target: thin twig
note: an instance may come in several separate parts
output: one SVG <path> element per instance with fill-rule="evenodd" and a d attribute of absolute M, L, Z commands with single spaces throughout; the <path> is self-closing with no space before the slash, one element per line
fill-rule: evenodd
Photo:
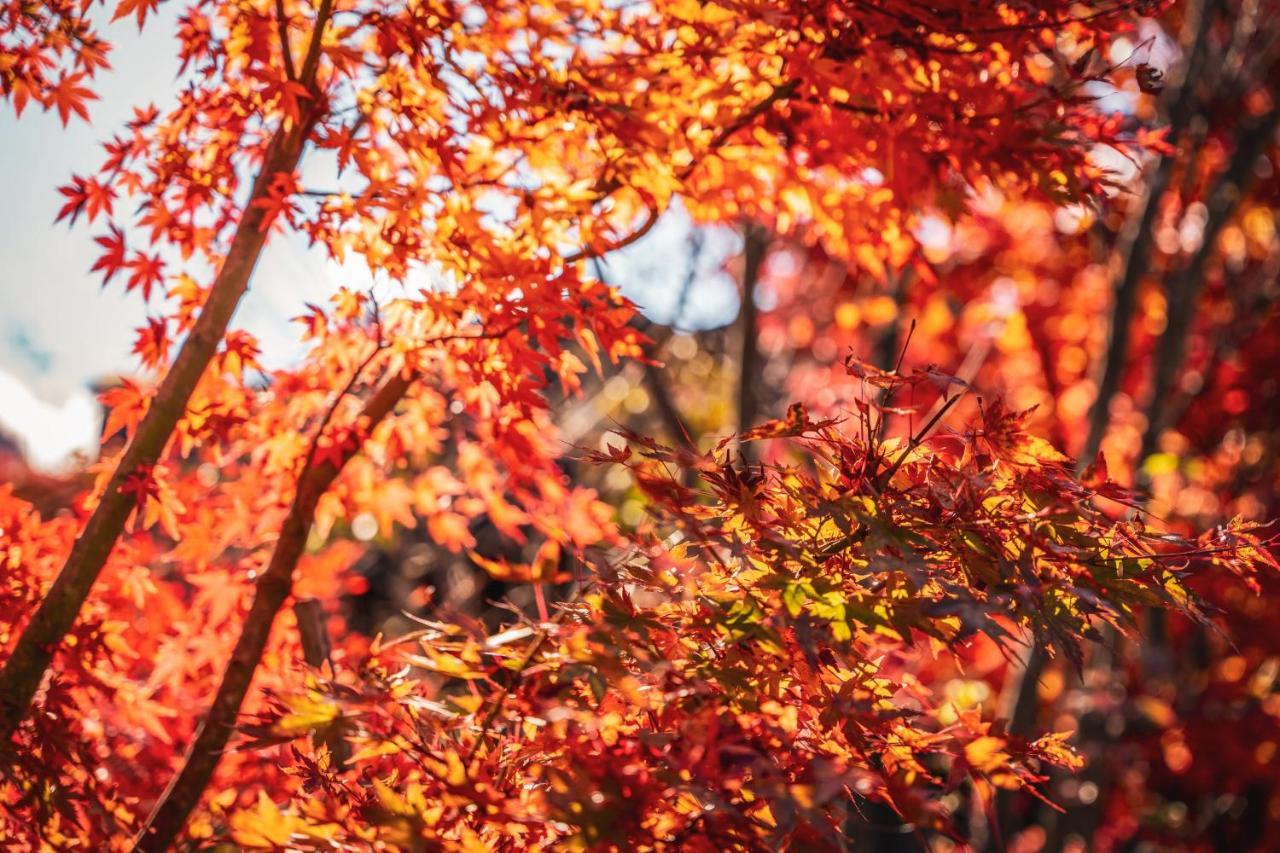
<path fill-rule="evenodd" d="M 965 391 L 963 390 L 953 396 L 946 398 L 937 411 L 924 427 L 911 438 L 907 446 L 892 465 L 879 479 L 882 488 L 888 484 L 907 458 L 922 442 L 945 415 L 964 395 Z"/>
<path fill-rule="evenodd" d="M 324 34 L 328 20 L 332 12 L 333 0 L 321 0 L 315 24 L 302 67 L 300 81 L 310 89 L 314 86 L 315 80 Z"/>
<path fill-rule="evenodd" d="M 792 80 L 775 87 L 768 96 L 727 125 L 714 137 L 703 154 L 677 173 L 677 179 L 683 181 L 701 164 L 703 158 L 714 153 L 733 135 L 744 128 L 778 102 L 791 96 L 799 86 L 799 80 Z M 600 257 L 631 245 L 647 234 L 656 224 L 660 214 L 655 207 L 649 206 L 645 220 L 637 228 L 627 235 L 601 248 L 586 247 L 564 258 L 564 263 L 569 264 L 588 259 Z M 617 179 L 611 179 L 600 183 L 599 192 L 602 200 L 622 185 Z"/>
<path fill-rule="evenodd" d="M 288 20 L 285 10 L 284 0 L 275 0 L 275 5 L 277 21 L 277 26 L 280 44 L 286 74 L 288 81 L 296 81 L 297 79 L 288 33 Z"/>
<path fill-rule="evenodd" d="M 558 626 L 564 619 L 568 612 L 568 604 L 572 602 L 572 597 L 565 604 L 544 627 L 533 641 L 515 669 L 511 671 L 507 683 L 501 686 L 497 695 L 491 701 L 490 707 L 480 722 L 476 740 L 470 746 L 463 760 L 463 765 L 469 767 L 480 748 L 488 738 L 492 724 L 501 712 L 510 693 L 535 657 L 549 636 L 551 628 Z"/>

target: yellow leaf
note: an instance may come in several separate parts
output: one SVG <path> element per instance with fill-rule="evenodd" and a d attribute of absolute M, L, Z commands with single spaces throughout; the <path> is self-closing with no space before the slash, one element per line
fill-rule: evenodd
<path fill-rule="evenodd" d="M 460 658 L 447 652 L 437 650 L 427 647 L 424 651 L 427 657 L 415 655 L 404 655 L 406 662 L 419 667 L 448 676 L 469 680 L 476 679 L 484 677 L 485 673 L 470 666 Z"/>
<path fill-rule="evenodd" d="M 281 734 L 291 735 L 326 726 L 340 716 L 340 709 L 337 704 L 323 697 L 313 694 L 301 697 L 297 697 L 289 703 L 290 712 L 275 723 L 272 729 Z"/>
<path fill-rule="evenodd" d="M 983 736 L 975 739 L 965 746 L 965 758 L 969 765 L 980 772 L 989 773 L 1002 768 L 1007 765 L 1007 757 L 1002 750 L 1007 743 L 1004 739 L 991 736 Z"/>

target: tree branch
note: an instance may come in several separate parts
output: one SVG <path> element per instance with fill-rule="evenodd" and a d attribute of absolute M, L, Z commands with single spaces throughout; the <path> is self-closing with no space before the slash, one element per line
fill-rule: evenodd
<path fill-rule="evenodd" d="M 1110 422 L 1110 403 L 1117 392 L 1127 364 L 1130 332 L 1140 283 L 1148 272 L 1155 239 L 1155 224 L 1177 160 L 1176 155 L 1159 155 L 1158 163 L 1148 182 L 1142 203 L 1127 220 L 1121 232 L 1116 253 L 1119 263 L 1109 335 L 1109 344 L 1104 358 L 1086 440 L 1078 457 L 1081 466 L 1090 464 L 1096 456 Z M 1168 141 L 1175 147 L 1194 116 L 1198 99 L 1194 91 L 1207 57 L 1210 26 L 1218 0 L 1202 0 L 1189 11 L 1195 23 L 1189 27 L 1190 38 L 1186 41 L 1188 56 L 1178 83 L 1166 89 L 1166 98 L 1170 100 Z"/>
<path fill-rule="evenodd" d="M 313 440 L 295 494 L 267 568 L 258 579 L 254 598 L 212 705 L 188 749 L 182 769 L 164 792 L 135 842 L 134 850 L 158 853 L 169 849 L 207 787 L 237 720 L 240 709 L 268 640 L 275 618 L 292 589 L 292 576 L 305 545 L 319 500 L 359 448 L 344 449 L 339 461 L 317 462 L 316 443 L 324 431 L 322 427 Z M 385 418 L 410 389 L 413 379 L 401 370 L 387 380 L 365 406 L 357 422 L 370 430 Z"/>
<path fill-rule="evenodd" d="M 694 160 L 677 173 L 677 179 L 683 181 L 701 164 L 702 158 L 717 151 L 730 137 L 747 126 L 776 103 L 789 97 L 799 86 L 799 80 L 792 80 L 775 87 L 768 96 L 720 130 L 700 157 Z M 586 247 L 564 258 L 566 264 L 599 257 L 633 244 L 647 234 L 655 225 L 660 215 L 658 209 L 649 207 L 645 221 L 635 230 L 605 247 L 597 249 Z M 601 182 L 599 189 L 601 200 L 622 185 L 615 179 Z"/>
<path fill-rule="evenodd" d="M 1206 265 L 1217 250 L 1217 242 L 1222 230 L 1231 219 L 1255 179 L 1254 163 L 1273 139 L 1280 120 L 1280 107 L 1273 107 L 1271 111 L 1242 130 L 1233 157 L 1211 193 L 1207 206 L 1208 212 L 1200 245 L 1192 256 L 1165 288 L 1168 307 L 1166 325 L 1157 345 L 1155 371 L 1146 408 L 1147 420 L 1139 460 L 1143 460 L 1154 451 L 1160 434 L 1169 426 L 1170 403 L 1175 397 L 1173 385 L 1184 361 L 1186 345 L 1199 297 L 1204 285 Z"/>
<path fill-rule="evenodd" d="M 296 81 L 297 77 L 288 35 L 288 25 L 289 21 L 285 11 L 284 0 L 275 0 L 275 5 L 278 35 L 287 79 L 291 81 Z"/>
<path fill-rule="evenodd" d="M 312 34 L 301 70 L 301 80 L 308 89 L 314 90 L 315 80 L 325 30 L 332 13 L 333 0 L 321 0 Z"/>
<path fill-rule="evenodd" d="M 95 509 L 77 539 L 63 567 L 45 595 L 0 672 L 0 748 L 5 748 L 28 711 L 55 651 L 71 627 L 136 505 L 135 498 L 125 487 L 129 478 L 152 467 L 161 455 L 196 386 L 223 339 L 228 324 L 245 291 L 268 236 L 267 208 L 256 203 L 267 196 L 275 175 L 294 172 L 321 111 L 316 100 L 303 121 L 280 126 L 271 139 L 226 256 L 195 323 L 121 457 Z"/>
<path fill-rule="evenodd" d="M 762 227 L 749 222 L 744 230 L 743 268 L 740 316 L 740 331 L 741 337 L 737 410 L 737 431 L 741 433 L 751 428 L 759 414 L 760 402 L 760 359 L 757 322 L 758 312 L 754 295 L 763 263 L 768 251 L 768 234 Z M 745 461 L 750 453 L 747 444 L 739 445 L 739 453 Z"/>
<path fill-rule="evenodd" d="M 963 390 L 952 396 L 944 399 L 933 415 L 918 432 L 910 438 L 907 445 L 888 469 L 876 478 L 880 485 L 878 491 L 882 491 L 888 484 L 910 455 L 932 431 L 951 408 L 963 397 L 965 392 Z"/>
<path fill-rule="evenodd" d="M 363 443 L 344 447 L 336 460 L 328 458 L 318 462 L 317 450 L 337 403 L 330 406 L 312 439 L 297 488 L 267 568 L 257 581 L 254 598 L 210 709 L 186 753 L 183 767 L 164 792 L 135 843 L 134 851 L 154 853 L 170 849 L 175 838 L 202 797 L 232 733 L 242 705 L 264 651 L 277 614 L 292 591 L 293 574 L 305 547 L 319 501 L 349 461 L 360 452 Z M 387 378 L 365 405 L 355 422 L 368 433 L 390 414 L 407 393 L 418 376 L 405 367 Z M 451 334 L 424 341 L 423 345 L 464 340 L 497 339 L 516 329 L 523 318 L 495 332 L 478 334 Z M 368 364 L 368 359 L 360 365 L 347 388 L 353 387 L 356 378 Z"/>

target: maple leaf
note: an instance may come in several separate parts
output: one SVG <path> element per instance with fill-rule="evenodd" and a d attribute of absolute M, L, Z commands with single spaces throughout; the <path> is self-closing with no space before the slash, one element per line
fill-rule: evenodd
<path fill-rule="evenodd" d="M 432 672 L 458 679 L 471 680 L 485 677 L 486 673 L 478 667 L 480 661 L 474 649 L 470 647 L 463 648 L 456 653 L 437 648 L 429 644 L 423 644 L 424 655 L 406 654 L 402 656 L 404 661 Z"/>
<path fill-rule="evenodd" d="M 103 277 L 102 283 L 104 287 L 126 264 L 125 260 L 126 250 L 124 232 L 113 224 L 109 226 L 111 233 L 94 238 L 95 242 L 105 250 L 95 262 L 91 268 L 91 272 L 103 271 Z"/>
<path fill-rule="evenodd" d="M 137 424 L 145 413 L 151 395 L 139 385 L 125 378 L 118 386 L 103 391 L 99 398 L 107 413 L 101 437 L 105 443 L 121 430 L 125 432 L 126 441 L 131 439 Z"/>
<path fill-rule="evenodd" d="M 282 172 L 275 175 L 268 186 L 268 190 L 265 196 L 254 201 L 253 205 L 264 210 L 265 214 L 259 229 L 268 231 L 278 218 L 282 217 L 291 225 L 295 224 L 294 218 L 298 208 L 292 197 L 297 193 L 296 177 L 292 174 Z"/>
<path fill-rule="evenodd" d="M 152 288 L 161 285 L 163 281 L 165 263 L 158 253 L 150 255 L 136 250 L 133 257 L 123 265 L 131 271 L 125 290 L 141 289 L 144 300 L 149 300 Z"/>
<path fill-rule="evenodd" d="M 112 18 L 113 22 L 131 14 L 135 16 L 139 30 L 141 31 L 148 15 L 158 9 L 161 0 L 119 0 Z"/>
<path fill-rule="evenodd" d="M 79 84 L 87 77 L 86 72 L 78 72 L 63 77 L 49 92 L 49 102 L 56 110 L 63 125 L 67 126 L 71 114 L 74 113 L 87 122 L 89 118 L 86 102 L 97 99 L 97 95 L 89 89 Z"/>
<path fill-rule="evenodd" d="M 738 438 L 742 441 L 753 441 L 762 439 L 796 437 L 809 433 L 815 433 L 832 426 L 838 422 L 834 419 L 812 419 L 803 403 L 793 403 L 788 408 L 786 418 L 764 423 L 742 433 Z M 728 446 L 728 442 L 722 441 L 720 445 L 722 449 Z"/>
<path fill-rule="evenodd" d="M 238 843 L 250 848 L 279 849 L 291 846 L 304 837 L 320 844 L 334 837 L 339 830 L 338 824 L 315 824 L 291 812 L 282 810 L 273 803 L 265 791 L 259 790 L 256 805 L 251 809 L 240 809 L 232 813 L 229 820 L 232 838 Z"/>
<path fill-rule="evenodd" d="M 311 303 L 306 303 L 307 313 L 293 318 L 294 321 L 300 323 L 305 327 L 304 340 L 308 340 L 322 337 L 328 326 L 328 319 L 323 309 Z"/>
<path fill-rule="evenodd" d="M 116 194 L 115 189 L 109 185 L 103 185 L 95 178 L 74 177 L 71 184 L 59 188 L 59 192 L 66 196 L 67 200 L 56 216 L 55 223 L 67 217 L 69 224 L 74 224 L 81 213 L 87 211 L 88 221 L 92 222 L 101 213 L 111 214 L 113 201 Z"/>
<path fill-rule="evenodd" d="M 221 357 L 222 369 L 238 379 L 242 378 L 245 369 L 260 369 L 258 358 L 261 352 L 256 337 L 242 330 L 232 330 L 226 336 Z"/>
<path fill-rule="evenodd" d="M 59 188 L 60 193 L 66 196 L 68 200 L 59 211 L 55 219 L 55 223 L 69 217 L 69 224 L 73 224 L 83 209 L 87 201 L 87 192 L 84 178 L 73 177 L 71 184 Z"/>
<path fill-rule="evenodd" d="M 190 328 L 193 324 L 199 309 L 203 304 L 209 292 L 208 288 L 201 287 L 193 277 L 185 273 L 180 273 L 175 280 L 167 295 L 178 302 L 177 321 L 177 327 L 179 331 L 184 331 Z"/>
<path fill-rule="evenodd" d="M 307 732 L 330 725 L 341 716 L 341 707 L 329 698 L 315 692 L 311 692 L 302 696 L 286 698 L 286 713 L 274 722 L 271 728 L 274 733 L 289 736 L 295 736 L 300 733 Z"/>
<path fill-rule="evenodd" d="M 1168 140 L 1169 127 L 1149 128 L 1144 127 L 1137 130 L 1135 134 L 1135 144 L 1139 147 L 1166 155 L 1174 154 L 1175 150 Z"/>
<path fill-rule="evenodd" d="M 302 85 L 296 81 L 286 80 L 281 83 L 279 93 L 281 108 L 286 118 L 292 122 L 298 122 L 302 120 L 302 109 L 301 104 L 310 99 L 311 93 Z"/>
<path fill-rule="evenodd" d="M 1078 770 L 1084 766 L 1084 761 L 1078 753 L 1067 742 L 1071 735 L 1064 732 L 1044 734 L 1030 745 L 1032 751 L 1047 761 L 1070 770 Z"/>
<path fill-rule="evenodd" d="M 359 447 L 362 438 L 361 431 L 355 427 L 342 427 L 326 433 L 317 439 L 311 465 L 318 467 L 327 465 L 337 469 L 341 469 L 352 451 Z"/>
<path fill-rule="evenodd" d="M 468 526 L 466 518 L 458 513 L 445 511 L 431 514 L 426 520 L 427 528 L 433 540 L 449 551 L 456 553 L 475 546 L 475 539 Z"/>
<path fill-rule="evenodd" d="M 129 473 L 124 479 L 120 488 L 122 493 L 131 496 L 135 503 L 136 508 L 140 510 L 144 508 L 150 499 L 154 498 L 159 494 L 158 485 L 154 475 L 154 466 L 146 466 Z"/>
<path fill-rule="evenodd" d="M 169 345 L 168 326 L 167 317 L 153 317 L 148 319 L 146 325 L 138 328 L 132 352 L 137 355 L 145 366 L 154 368 L 162 365 L 167 361 Z"/>

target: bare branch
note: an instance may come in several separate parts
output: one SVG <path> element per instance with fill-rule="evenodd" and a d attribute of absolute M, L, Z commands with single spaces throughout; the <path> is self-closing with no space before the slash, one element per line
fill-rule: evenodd
<path fill-rule="evenodd" d="M 284 0 L 275 0 L 275 6 L 277 22 L 277 27 L 281 50 L 287 78 L 291 81 L 296 81 L 297 77 L 288 35 L 288 29 L 289 21 L 285 11 Z"/>

